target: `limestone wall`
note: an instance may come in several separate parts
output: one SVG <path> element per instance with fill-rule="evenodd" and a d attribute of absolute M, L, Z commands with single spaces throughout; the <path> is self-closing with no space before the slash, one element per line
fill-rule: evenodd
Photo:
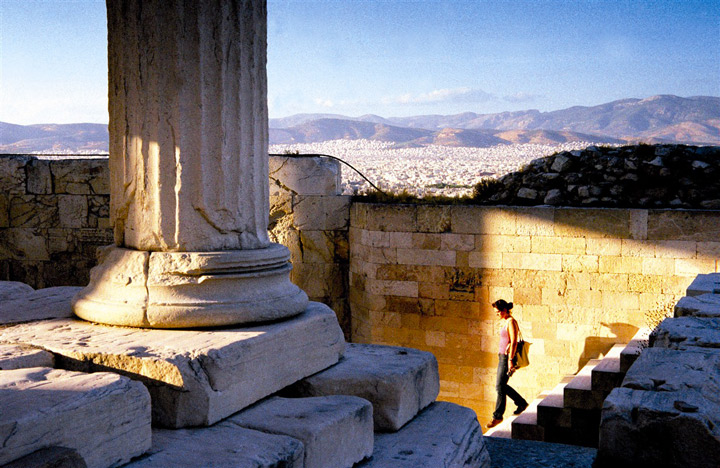
<path fill-rule="evenodd" d="M 113 237 L 109 222 L 108 157 L 56 158 L 13 155 L 0 155 L 0 279 L 22 281 L 36 288 L 66 285 L 83 285 L 87 283 L 89 270 L 95 263 L 95 251 L 98 246 L 113 243 Z"/>
<path fill-rule="evenodd" d="M 490 303 L 499 298 L 515 302 L 514 314 L 526 339 L 531 340 L 531 367 L 519 371 L 510 383 L 529 399 L 554 386 L 565 374 L 574 373 L 588 360 L 606 352 L 615 342 L 627 342 L 639 327 L 652 326 L 670 312 L 696 274 L 720 271 L 720 211 L 690 211 L 532 207 L 534 208 L 353 204 L 351 211 L 350 246 L 350 295 L 353 341 L 409 346 L 433 352 L 440 363 L 441 398 L 475 408 L 480 418 L 490 417 L 496 396 L 494 387 L 497 358 L 497 321 Z"/>

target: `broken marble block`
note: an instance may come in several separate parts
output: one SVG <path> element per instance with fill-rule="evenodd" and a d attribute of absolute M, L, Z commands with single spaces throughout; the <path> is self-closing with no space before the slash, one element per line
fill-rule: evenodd
<path fill-rule="evenodd" d="M 675 317 L 690 316 L 701 317 L 720 318 L 720 294 L 706 294 L 695 296 L 686 296 L 680 299 L 676 305 L 674 311 Z"/>
<path fill-rule="evenodd" d="M 699 274 L 688 287 L 686 291 L 688 296 L 696 296 L 707 293 L 714 294 L 720 294 L 720 273 L 710 273 L 706 274 Z"/>
<path fill-rule="evenodd" d="M 152 447 L 146 455 L 124 466 L 124 468 L 208 467 L 297 468 L 303 468 L 303 445 L 299 440 L 281 435 L 269 434 L 240 427 L 226 420 L 205 428 L 167 430 L 169 429 L 154 429 L 152 435 Z"/>
<path fill-rule="evenodd" d="M 304 447 L 304 468 L 338 468 L 351 467 L 357 462 L 373 454 L 373 430 L 372 405 L 367 401 L 354 396 L 338 396 L 303 398 L 291 398 L 273 397 L 249 408 L 228 419 L 228 422 L 247 428 L 274 434 L 286 435 L 302 441 Z"/>
<path fill-rule="evenodd" d="M 491 468 L 491 460 L 475 412 L 471 409 L 447 402 L 435 402 L 428 407 L 396 433 L 378 433 L 375 437 L 375 448 L 371 458 L 357 465 L 356 468 L 403 468 L 432 467 L 457 468 Z"/>
<path fill-rule="evenodd" d="M 288 388 L 284 396 L 301 397 L 336 395 L 354 395 L 372 402 L 375 431 L 396 431 L 413 418 L 417 413 L 435 400 L 439 392 L 439 377 L 437 361 L 432 353 L 409 348 L 363 344 L 348 344 L 343 358 L 335 365 L 321 372 L 302 380 Z"/>
<path fill-rule="evenodd" d="M 670 318 L 663 320 L 653 332 L 650 338 L 650 346 L 657 347 L 682 350 L 693 348 L 720 348 L 720 318 L 711 318 L 690 316 L 686 317 Z"/>
<path fill-rule="evenodd" d="M 672 349 L 650 348 L 644 351 L 628 372 L 621 387 L 613 390 L 605 401 L 601 417 L 598 458 L 604 467 L 619 462 L 639 466 L 688 467 L 718 467 L 720 462 L 720 350 L 695 348 L 681 351 Z"/>
<path fill-rule="evenodd" d="M 0 343 L 0 370 L 9 370 L 33 367 L 54 367 L 54 359 L 52 354 L 44 350 L 30 346 L 18 344 L 4 344 Z"/>
<path fill-rule="evenodd" d="M 27 284 L 21 282 L 13 281 L 0 281 L 0 302 L 16 299 L 25 295 L 33 292 L 35 290 Z"/>
<path fill-rule="evenodd" d="M 9 324 L 56 318 L 71 317 L 72 313 L 70 302 L 73 297 L 82 287 L 63 286 L 36 290 L 22 294 L 15 298 L 10 298 L 0 301 L 0 326 Z"/>
<path fill-rule="evenodd" d="M 55 354 L 58 367 L 85 372 L 114 371 L 141 381 L 147 386 L 152 397 L 153 423 L 164 427 L 175 428 L 210 425 L 262 399 L 296 381 L 335 364 L 343 353 L 345 342 L 334 312 L 324 304 L 311 303 L 304 313 L 287 320 L 239 328 L 203 330 L 172 330 L 129 328 L 95 324 L 75 318 L 47 320 L 0 328 L 0 342 L 28 344 L 41 347 Z"/>
<path fill-rule="evenodd" d="M 69 448 L 78 452 L 89 468 L 101 468 L 121 465 L 142 454 L 151 447 L 151 428 L 150 397 L 145 387 L 140 383 L 116 374 L 100 372 L 91 374 L 46 368 L 30 368 L 0 371 L 0 438 L 3 442 L 0 452 L 0 466 L 46 447 L 57 446 Z"/>

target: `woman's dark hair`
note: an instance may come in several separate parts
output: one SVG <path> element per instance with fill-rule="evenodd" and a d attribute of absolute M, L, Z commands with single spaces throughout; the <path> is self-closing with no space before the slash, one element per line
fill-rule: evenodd
<path fill-rule="evenodd" d="M 491 304 L 493 305 L 492 306 L 499 310 L 503 310 L 510 311 L 513 307 L 513 303 L 511 302 L 509 303 L 502 299 L 500 299 Z"/>

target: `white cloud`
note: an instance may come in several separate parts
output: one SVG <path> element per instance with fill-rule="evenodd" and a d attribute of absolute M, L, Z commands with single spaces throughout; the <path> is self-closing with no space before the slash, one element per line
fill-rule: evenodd
<path fill-rule="evenodd" d="M 409 93 L 397 96 L 386 96 L 381 99 L 382 104 L 422 105 L 426 104 L 459 102 L 472 103 L 485 102 L 495 100 L 495 96 L 482 90 L 468 87 L 461 87 L 450 89 L 438 89 L 426 93 L 416 94 Z"/>

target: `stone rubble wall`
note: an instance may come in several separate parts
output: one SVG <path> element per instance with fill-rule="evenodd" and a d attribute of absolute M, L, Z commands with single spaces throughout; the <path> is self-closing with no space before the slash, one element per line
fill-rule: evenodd
<path fill-rule="evenodd" d="M 576 373 L 587 361 L 607 352 L 616 343 L 627 343 L 640 327 L 652 327 L 671 313 L 673 307 L 697 274 L 720 271 L 720 212 L 667 210 L 402 205 L 358 204 L 352 204 L 350 228 L 350 297 L 353 341 L 412 347 L 432 352 L 438 358 L 441 383 L 440 398 L 474 408 L 481 420 L 491 415 L 496 395 L 494 386 L 497 363 L 497 319 L 490 303 L 501 298 L 515 303 L 514 312 L 525 339 L 531 342 L 531 366 L 516 373 L 510 382 L 527 400 L 556 385 L 564 375 Z"/>
<path fill-rule="evenodd" d="M 482 183 L 477 186 L 475 203 L 493 205 L 535 205 L 544 204 L 556 206 L 595 207 L 683 208 L 688 209 L 720 209 L 720 147 L 703 147 L 667 144 L 663 145 L 640 145 L 617 147 L 601 147 L 591 146 L 583 150 L 563 151 L 548 157 L 536 159 L 519 171 L 508 174 L 494 182 Z"/>

